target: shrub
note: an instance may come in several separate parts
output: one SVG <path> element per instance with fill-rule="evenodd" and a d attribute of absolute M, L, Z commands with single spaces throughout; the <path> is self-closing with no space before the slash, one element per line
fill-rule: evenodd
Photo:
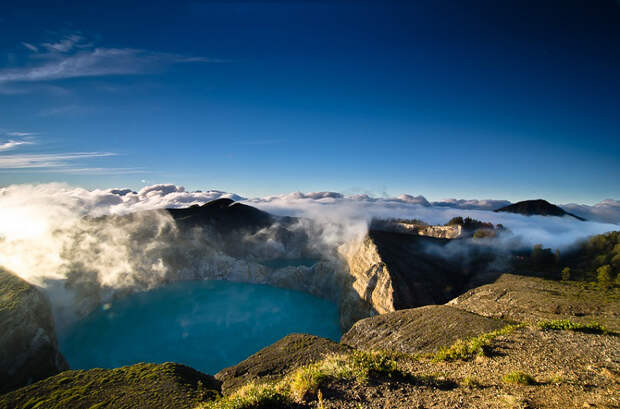
<path fill-rule="evenodd" d="M 565 267 L 561 272 L 561 278 L 563 281 L 567 281 L 570 280 L 571 276 L 571 271 L 570 267 Z"/>
<path fill-rule="evenodd" d="M 538 382 L 530 375 L 520 371 L 512 371 L 504 376 L 502 379 L 505 383 L 514 383 L 524 385 L 534 385 Z"/>
<path fill-rule="evenodd" d="M 587 333 L 598 334 L 607 334 L 608 332 L 607 328 L 600 324 L 596 322 L 585 324 L 578 323 L 567 320 L 553 320 L 549 321 L 537 321 L 537 327 L 543 330 L 568 330 Z"/>
<path fill-rule="evenodd" d="M 602 289 L 610 289 L 612 282 L 612 271 L 610 265 L 603 265 L 597 269 L 597 280 L 599 284 Z"/>

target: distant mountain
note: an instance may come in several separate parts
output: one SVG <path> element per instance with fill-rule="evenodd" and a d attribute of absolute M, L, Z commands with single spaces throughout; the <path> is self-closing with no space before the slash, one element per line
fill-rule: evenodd
<path fill-rule="evenodd" d="M 506 212 L 520 214 L 528 216 L 536 215 L 549 216 L 570 216 L 582 221 L 587 220 L 571 213 L 566 212 L 565 210 L 542 199 L 537 200 L 528 200 L 519 202 L 494 210 L 496 212 Z"/>
<path fill-rule="evenodd" d="M 228 232 L 232 230 L 245 230 L 256 231 L 262 228 L 268 227 L 276 222 L 276 217 L 253 207 L 245 205 L 227 198 L 223 198 L 210 201 L 201 206 L 195 205 L 187 208 L 175 209 L 166 209 L 178 223 L 189 227 L 209 225 L 217 230 L 224 232 Z"/>

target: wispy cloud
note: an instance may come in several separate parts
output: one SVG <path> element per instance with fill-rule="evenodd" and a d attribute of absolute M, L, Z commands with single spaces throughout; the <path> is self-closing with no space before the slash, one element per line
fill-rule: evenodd
<path fill-rule="evenodd" d="M 27 65 L 18 67 L 0 69 L 0 83 L 29 82 L 49 81 L 72 78 L 120 75 L 134 75 L 151 73 L 171 64 L 196 62 L 222 62 L 218 60 L 201 57 L 192 57 L 169 53 L 164 53 L 132 48 L 109 48 L 95 47 L 79 34 L 74 34 L 63 37 L 60 41 L 43 43 L 38 47 L 30 43 L 22 42 L 23 46 L 34 52 Z M 45 49 L 46 53 L 37 53 L 41 49 Z"/>
<path fill-rule="evenodd" d="M 33 52 L 39 52 L 39 48 L 34 45 L 30 43 L 26 42 L 22 42 L 21 44 L 28 49 Z"/>
<path fill-rule="evenodd" d="M 82 35 L 78 34 L 71 34 L 66 36 L 55 42 L 50 42 L 42 43 L 41 46 L 51 52 L 68 52 L 77 47 L 80 48 L 85 48 L 91 45 L 91 43 L 86 42 L 86 39 Z"/>
<path fill-rule="evenodd" d="M 74 152 L 76 153 L 26 154 L 22 154 L 0 155 L 0 169 L 20 169 L 43 168 L 62 168 L 66 170 L 71 169 L 77 169 L 72 162 L 88 159 L 115 156 L 115 153 L 107 152 Z"/>
<path fill-rule="evenodd" d="M 38 135 L 36 133 L 30 132 L 11 131 L 7 132 L 5 134 L 11 137 L 26 137 Z"/>
<path fill-rule="evenodd" d="M 0 135 L 15 137 L 19 139 L 0 140 L 0 172 L 41 172 L 90 175 L 95 174 L 101 174 L 114 175 L 125 174 L 148 173 L 144 168 L 129 168 L 92 166 L 92 160 L 109 157 L 118 156 L 112 152 L 71 152 L 33 153 L 23 149 L 24 145 L 33 145 L 38 144 L 36 138 L 39 133 L 22 131 L 9 131 L 5 129 L 0 129 Z"/>
<path fill-rule="evenodd" d="M 28 141 L 9 140 L 9 141 L 4 142 L 0 142 L 0 151 L 5 151 L 13 149 L 21 145 L 25 145 L 32 144 L 32 142 Z"/>

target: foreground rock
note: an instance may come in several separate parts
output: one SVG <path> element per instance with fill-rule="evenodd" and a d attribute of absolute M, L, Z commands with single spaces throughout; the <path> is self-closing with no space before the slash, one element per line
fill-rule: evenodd
<path fill-rule="evenodd" d="M 433 305 L 423 307 L 398 311 L 365 319 L 357 322 L 341 339 L 342 343 L 359 349 L 370 350 L 386 350 L 410 354 L 437 351 L 440 347 L 450 345 L 458 339 L 464 339 L 504 327 L 507 323 L 501 320 L 492 319 L 444 305 Z"/>
<path fill-rule="evenodd" d="M 342 381 L 329 382 L 322 389 L 324 409 L 385 409 L 435 408 L 440 409 L 467 408 L 476 409 L 499 409 L 545 408 L 552 409 L 585 408 L 620 408 L 618 391 L 620 387 L 620 338 L 615 336 L 590 334 L 568 331 L 543 331 L 527 327 L 518 329 L 514 333 L 495 339 L 490 356 L 465 361 L 439 362 L 425 359 L 417 360 L 400 359 L 398 363 L 400 369 L 406 370 L 419 379 L 434 376 L 455 386 L 448 388 L 442 388 L 435 385 L 390 379 L 377 379 L 366 384 Z M 507 382 L 503 377 L 514 371 L 531 376 L 531 383 Z"/>
<path fill-rule="evenodd" d="M 199 403 L 217 398 L 219 390 L 219 383 L 212 376 L 206 375 L 186 366 L 170 363 L 163 364 L 140 364 L 113 369 L 94 369 L 86 371 L 67 371 L 0 397 L 0 408 L 104 408 L 195 408 Z"/>
<path fill-rule="evenodd" d="M 36 288 L 20 278 L 1 268 L 0 270 L 0 393 L 6 392 L 55 374 L 69 368 L 58 349 L 51 310 L 48 300 Z"/>
<path fill-rule="evenodd" d="M 306 334 L 292 334 L 263 349 L 236 365 L 222 370 L 214 376 L 222 383 L 222 390 L 225 395 L 233 391 L 247 382 L 258 379 L 265 381 L 278 379 L 297 368 L 321 360 L 326 354 L 346 352 L 350 349 L 328 339 Z"/>
<path fill-rule="evenodd" d="M 562 282 L 509 274 L 504 274 L 492 284 L 487 284 L 469 291 L 449 302 L 448 305 L 484 316 L 522 322 L 534 322 L 540 320 L 571 319 L 576 322 L 586 323 L 596 321 L 606 326 L 611 330 L 620 331 L 620 288 L 616 287 L 609 290 L 602 290 L 593 283 L 577 282 Z"/>

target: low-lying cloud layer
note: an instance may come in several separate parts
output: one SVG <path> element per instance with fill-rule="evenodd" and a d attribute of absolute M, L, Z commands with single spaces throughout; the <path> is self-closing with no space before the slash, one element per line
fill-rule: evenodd
<path fill-rule="evenodd" d="M 81 232 L 84 242 L 102 240 L 97 251 L 130 271 L 141 251 L 132 247 L 128 240 L 141 223 L 116 224 L 116 231 L 107 230 L 102 237 L 97 237 L 96 229 L 91 225 L 85 225 L 83 216 L 121 215 L 155 209 L 188 207 L 221 198 L 228 198 L 248 204 L 277 215 L 301 216 L 319 223 L 321 245 L 334 247 L 364 234 L 370 219 L 394 217 L 421 219 L 433 224 L 442 224 L 456 216 L 467 216 L 505 226 L 527 246 L 538 243 L 554 248 L 562 248 L 590 235 L 620 229 L 620 202 L 608 200 L 594 206 L 570 205 L 565 208 L 591 220 L 582 222 L 570 217 L 523 216 L 509 213 L 494 213 L 491 209 L 505 205 L 507 201 L 448 200 L 431 203 L 422 196 L 403 195 L 392 198 L 377 198 L 364 195 L 348 196 L 333 192 L 297 193 L 259 198 L 245 198 L 235 194 L 216 190 L 200 191 L 188 191 L 181 186 L 162 184 L 145 187 L 137 192 L 127 189 L 101 189 L 91 190 L 60 184 L 42 184 L 38 185 L 13 185 L 0 189 L 0 265 L 10 269 L 32 282 L 41 283 L 43 279 L 64 278 L 62 271 L 67 261 L 63 254 L 67 248 L 77 249 L 66 232 Z M 154 237 L 160 237 L 160 231 L 173 228 L 170 216 L 163 212 L 150 212 L 141 222 L 160 226 Z M 149 243 L 142 253 L 160 254 L 167 243 Z M 117 282 L 132 283 L 132 278 L 121 272 L 122 268 L 113 268 L 114 273 L 124 277 Z M 157 258 L 150 257 L 140 269 L 159 266 Z M 116 283 L 116 277 L 102 274 L 107 284 Z M 97 256 L 88 261 L 93 265 L 102 263 L 101 257 Z"/>

